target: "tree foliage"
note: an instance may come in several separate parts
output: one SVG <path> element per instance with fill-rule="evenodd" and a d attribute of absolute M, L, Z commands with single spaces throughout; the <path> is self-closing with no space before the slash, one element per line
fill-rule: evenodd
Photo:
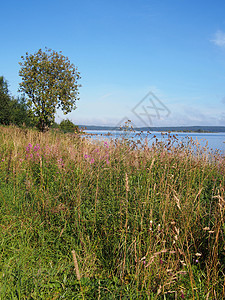
<path fill-rule="evenodd" d="M 22 97 L 15 98 L 10 95 L 8 87 L 8 83 L 4 78 L 3 76 L 0 76 L 0 124 L 8 125 L 13 124 L 18 126 L 22 126 L 24 124 L 27 126 L 32 126 L 32 119 L 27 107 L 26 102 L 24 95 L 20 96 Z"/>
<path fill-rule="evenodd" d="M 0 76 L 0 124 L 10 125 L 10 102 L 11 100 L 8 89 L 8 84 L 6 80 L 5 80 L 3 76 Z"/>
<path fill-rule="evenodd" d="M 26 104 L 26 99 L 24 95 L 20 97 L 19 97 L 16 99 L 12 98 L 11 101 L 11 123 L 16 125 L 19 126 L 26 125 L 24 126 L 30 127 L 34 126 L 33 118 L 32 116 L 32 112 L 28 110 L 28 108 Z"/>
<path fill-rule="evenodd" d="M 65 115 L 75 109 L 79 94 L 78 89 L 79 88 L 78 81 L 80 78 L 80 74 L 75 66 L 71 64 L 68 58 L 57 52 L 46 48 L 46 51 L 40 50 L 34 54 L 29 54 L 27 52 L 25 57 L 21 56 L 23 61 L 19 63 L 21 67 L 19 74 L 22 78 L 22 82 L 20 84 L 20 91 L 25 93 L 28 97 L 27 104 L 29 108 L 33 113 L 38 127 L 41 131 L 45 131 L 54 121 L 56 109 L 61 108 Z"/>

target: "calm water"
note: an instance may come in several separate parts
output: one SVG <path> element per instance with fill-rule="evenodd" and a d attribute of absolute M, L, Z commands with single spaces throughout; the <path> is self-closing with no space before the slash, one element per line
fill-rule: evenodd
<path fill-rule="evenodd" d="M 225 133 L 188 133 L 178 132 L 174 132 L 170 135 L 175 135 L 178 139 L 180 141 L 185 141 L 186 137 L 190 137 L 194 140 L 196 140 L 203 146 L 205 146 L 208 142 L 208 148 L 214 150 L 212 151 L 218 150 L 223 154 L 225 154 Z M 150 135 L 145 132 L 142 132 L 139 137 L 134 133 L 125 132 L 117 131 L 110 131 L 111 136 L 108 136 L 109 131 L 97 131 L 87 130 L 86 133 L 94 134 L 94 135 L 90 137 L 94 139 L 111 138 L 117 138 L 121 136 L 128 138 L 132 138 L 135 140 L 137 140 L 141 138 L 144 139 L 148 137 L 149 145 L 154 140 L 156 139 L 152 137 L 155 136 L 159 141 L 165 138 L 161 133 L 162 132 L 151 132 L 151 134 Z"/>

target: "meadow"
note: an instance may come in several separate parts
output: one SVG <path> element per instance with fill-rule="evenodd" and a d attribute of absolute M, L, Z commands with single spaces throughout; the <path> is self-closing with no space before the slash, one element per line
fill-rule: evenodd
<path fill-rule="evenodd" d="M 225 157 L 219 154 L 210 152 L 191 139 L 183 143 L 177 143 L 176 137 L 168 133 L 162 143 L 155 139 L 150 148 L 147 141 L 122 139 L 99 141 L 91 141 L 77 134 L 65 134 L 58 131 L 51 131 L 44 133 L 32 130 L 0 126 L 0 299 L 192 299 L 225 299 L 225 293 L 225 201 L 224 197 L 225 177 Z"/>

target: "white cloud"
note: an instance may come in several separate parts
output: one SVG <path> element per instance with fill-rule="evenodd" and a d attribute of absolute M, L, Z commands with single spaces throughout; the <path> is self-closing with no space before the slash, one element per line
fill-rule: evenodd
<path fill-rule="evenodd" d="M 103 94 L 105 95 L 101 96 L 99 100 L 103 100 L 107 98 L 108 98 L 113 95 L 113 93 L 109 93 L 107 94 Z"/>
<path fill-rule="evenodd" d="M 215 33 L 214 39 L 210 41 L 212 41 L 215 45 L 222 47 L 225 47 L 225 32 L 223 32 L 219 30 Z"/>

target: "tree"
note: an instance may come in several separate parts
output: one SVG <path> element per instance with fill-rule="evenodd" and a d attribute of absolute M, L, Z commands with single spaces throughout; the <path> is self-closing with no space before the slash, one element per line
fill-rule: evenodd
<path fill-rule="evenodd" d="M 32 112 L 36 120 L 37 126 L 42 132 L 48 129 L 49 126 L 54 122 L 56 109 L 61 108 L 65 115 L 76 108 L 76 101 L 79 100 L 78 95 L 79 95 L 78 88 L 79 88 L 78 81 L 80 78 L 80 74 L 75 66 L 71 64 L 68 58 L 63 56 L 60 51 L 58 54 L 57 52 L 46 48 L 46 52 L 40 50 L 34 54 L 29 54 L 27 52 L 25 57 L 21 57 L 23 61 L 19 63 L 21 67 L 19 74 L 22 78 L 19 91 L 23 92 L 28 96 L 27 105 Z"/>
<path fill-rule="evenodd" d="M 11 116 L 10 121 L 11 119 L 11 123 L 16 125 L 19 126 L 25 125 L 29 127 L 34 126 L 31 113 L 28 109 L 26 103 L 26 99 L 24 95 L 20 96 L 22 97 L 17 97 L 17 99 L 16 99 L 12 97 L 11 100 L 10 104 Z"/>
<path fill-rule="evenodd" d="M 20 126 L 24 124 L 27 126 L 32 126 L 32 119 L 28 111 L 25 98 L 23 94 L 21 97 L 19 97 L 15 98 L 10 95 L 8 88 L 8 83 L 4 78 L 3 76 L 0 76 L 0 124 L 8 125 L 13 124 Z"/>
<path fill-rule="evenodd" d="M 2 124 L 9 125 L 11 120 L 9 119 L 11 118 L 10 103 L 11 99 L 9 94 L 8 85 L 7 81 L 5 80 L 3 76 L 0 76 L 0 124 Z"/>

